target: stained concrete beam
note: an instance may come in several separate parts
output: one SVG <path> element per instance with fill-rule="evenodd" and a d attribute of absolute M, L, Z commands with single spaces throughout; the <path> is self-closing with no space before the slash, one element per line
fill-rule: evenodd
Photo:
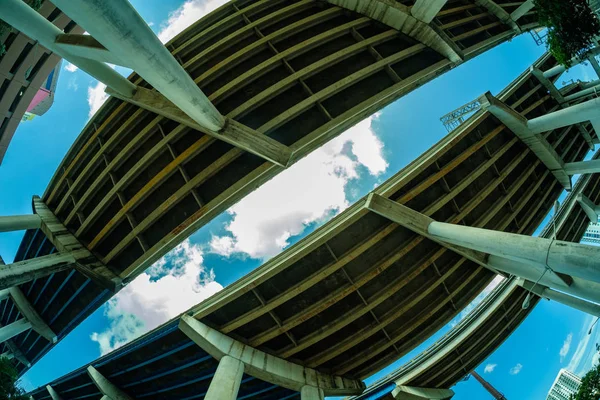
<path fill-rule="evenodd" d="M 205 351 L 218 360 L 228 356 L 243 362 L 246 373 L 260 379 L 292 390 L 300 391 L 307 386 L 321 389 L 326 396 L 359 395 L 366 387 L 362 381 L 350 379 L 339 376 L 328 375 L 272 355 L 246 345 L 208 326 L 196 319 L 188 315 L 183 315 L 179 322 L 179 329 Z"/>
<path fill-rule="evenodd" d="M 17 231 L 22 230 L 35 229 L 39 228 L 41 224 L 41 220 L 38 215 L 33 214 L 33 215 L 4 216 L 0 216 L 0 232 L 4 232 Z"/>

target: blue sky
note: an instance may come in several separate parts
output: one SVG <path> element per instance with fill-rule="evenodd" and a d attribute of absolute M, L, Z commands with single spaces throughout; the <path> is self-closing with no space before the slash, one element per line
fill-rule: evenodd
<path fill-rule="evenodd" d="M 402 168 L 448 133 L 438 118 L 488 90 L 497 93 L 515 78 L 543 53 L 544 48 L 536 46 L 530 35 L 523 35 L 472 60 L 399 100 L 315 152 L 208 224 L 137 279 L 112 300 L 87 319 L 24 376 L 23 383 L 27 388 L 37 387 L 65 374 L 161 323 L 231 283 L 313 230 Z M 600 340 L 600 331 L 596 325 L 591 335 L 586 335 L 593 318 L 561 305 L 544 301 L 506 342 L 478 368 L 479 372 L 509 398 L 544 399 L 559 369 L 566 366 L 580 374 L 592 365 L 594 344 Z M 20 125 L 0 169 L 0 186 L 4 195 L 0 207 L 0 215 L 31 213 L 31 195 L 41 195 L 59 163 L 89 118 L 91 108 L 97 108 L 103 99 L 102 86 L 84 73 L 64 63 L 58 85 L 54 105 L 45 115 Z M 131 2 L 162 39 L 169 37 L 204 13 L 222 4 L 225 0 L 181 1 L 138 0 Z M 12 260 L 22 237 L 22 232 L 0 233 L 0 253 L 8 263 Z M 472 379 L 455 386 L 456 399 L 486 399 L 490 396 Z M 388 373 L 448 331 L 448 325 L 410 354 L 368 381 Z M 580 67 L 563 76 L 561 82 L 573 78 L 596 79 L 589 67 Z M 292 186 L 305 188 L 300 193 Z"/>

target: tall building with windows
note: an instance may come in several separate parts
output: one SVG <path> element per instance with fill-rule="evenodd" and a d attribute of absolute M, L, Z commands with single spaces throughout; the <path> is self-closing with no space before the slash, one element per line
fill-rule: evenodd
<path fill-rule="evenodd" d="M 565 369 L 561 369 L 554 382 L 547 396 L 546 400 L 568 400 L 571 394 L 576 394 L 581 384 L 581 379 L 576 375 L 569 371 Z"/>
<path fill-rule="evenodd" d="M 583 242 L 589 242 L 593 243 L 600 244 L 600 223 L 596 222 L 594 223 L 590 223 L 588 228 L 584 234 L 583 238 L 582 239 Z"/>

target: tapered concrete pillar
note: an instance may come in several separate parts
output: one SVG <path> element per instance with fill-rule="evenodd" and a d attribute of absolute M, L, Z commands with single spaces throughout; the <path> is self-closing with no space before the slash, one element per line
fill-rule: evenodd
<path fill-rule="evenodd" d="M 244 371 L 244 365 L 241 361 L 229 356 L 224 356 L 219 362 L 216 372 L 211 382 L 205 397 L 205 400 L 233 400 L 237 399 L 237 395 L 240 387 L 241 381 Z"/>
<path fill-rule="evenodd" d="M 568 175 L 583 174 L 587 174 L 600 173 L 600 160 L 588 160 L 590 161 L 585 161 L 566 163 L 564 165 L 564 170 Z"/>
<path fill-rule="evenodd" d="M 122 60 L 161 93 L 200 125 L 211 131 L 219 132 L 225 126 L 225 119 L 159 39 L 127 0 L 57 0 L 53 3 L 85 29 L 99 42 L 118 58 Z"/>
<path fill-rule="evenodd" d="M 564 97 L 564 100 L 568 102 L 571 101 L 590 95 L 595 94 L 600 94 L 600 84 L 595 85 L 581 90 L 570 95 Z"/>
<path fill-rule="evenodd" d="M 454 392 L 450 389 L 426 388 L 398 385 L 392 392 L 393 398 L 397 400 L 449 400 L 454 396 Z"/>
<path fill-rule="evenodd" d="M 503 232 L 438 222 L 436 221 L 429 224 L 427 231 L 434 237 L 447 242 L 474 250 L 533 265 L 538 268 L 550 267 L 553 271 L 600 283 L 600 247 Z"/>
<path fill-rule="evenodd" d="M 411 9 L 411 14 L 416 18 L 421 21 L 426 23 L 430 23 L 447 2 L 447 0 L 417 0 L 414 5 Z"/>
<path fill-rule="evenodd" d="M 516 21 L 531 10 L 534 6 L 535 5 L 533 0 L 527 0 L 519 6 L 516 10 L 512 12 L 510 16 L 513 21 Z"/>
<path fill-rule="evenodd" d="M 598 222 L 600 211 L 600 206 L 595 204 L 586 196 L 580 193 L 577 197 L 577 201 L 586 214 L 590 220 L 590 222 Z"/>
<path fill-rule="evenodd" d="M 324 393 L 322 389 L 312 386 L 304 386 L 301 390 L 301 400 L 323 400 L 324 398 Z"/>
<path fill-rule="evenodd" d="M 600 118 L 600 98 L 595 98 L 579 104 L 575 105 L 529 120 L 527 124 L 528 128 L 534 133 L 539 133 L 587 121 L 598 119 Z"/>
<path fill-rule="evenodd" d="M 551 78 L 564 72 L 567 69 L 564 65 L 560 64 L 544 72 L 544 76 L 547 78 Z M 588 57 L 592 57 L 600 53 L 600 47 L 596 47 L 591 49 Z M 571 61 L 571 65 L 576 65 L 587 59 L 583 59 L 573 58 Z M 531 1 L 533 0 L 528 0 Z"/>
<path fill-rule="evenodd" d="M 519 281 L 519 285 L 541 297 L 549 299 L 579 310 L 591 315 L 600 317 L 600 305 L 572 296 L 538 284 L 536 286 L 533 282 L 520 279 Z"/>
<path fill-rule="evenodd" d="M 102 375 L 100 372 L 90 365 L 87 369 L 88 374 L 93 382 L 101 393 L 112 400 L 135 400 L 128 395 Z"/>
<path fill-rule="evenodd" d="M 0 15 L 2 20 L 28 36 L 32 39 L 37 41 L 47 48 L 91 75 L 98 80 L 106 84 L 125 96 L 132 97 L 136 86 L 106 64 L 93 60 L 74 56 L 57 46 L 55 41 L 57 37 L 65 33 L 62 31 L 33 9 L 26 3 L 21 0 L 2 0 L 0 3 Z"/>
<path fill-rule="evenodd" d="M 47 384 L 46 388 L 52 400 L 63 400 L 61 396 L 56 392 L 52 386 L 48 385 Z"/>
<path fill-rule="evenodd" d="M 3 343 L 8 340 L 32 328 L 32 324 L 23 318 L 1 328 L 0 329 L 0 343 Z"/>
<path fill-rule="evenodd" d="M 41 220 L 39 216 L 35 214 L 31 215 L 7 216 L 0 216 L 0 232 L 4 232 L 15 231 L 39 228 L 41 224 Z"/>

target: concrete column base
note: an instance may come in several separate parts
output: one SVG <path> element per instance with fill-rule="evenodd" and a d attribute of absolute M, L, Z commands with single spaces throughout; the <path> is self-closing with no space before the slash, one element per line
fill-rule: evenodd
<path fill-rule="evenodd" d="M 221 358 L 215 374 L 211 382 L 205 397 L 205 400 L 236 400 L 244 371 L 244 363 L 237 359 L 226 355 Z"/>
<path fill-rule="evenodd" d="M 301 392 L 301 400 L 324 400 L 324 393 L 322 389 L 312 386 L 307 386 L 309 385 L 302 387 Z"/>

